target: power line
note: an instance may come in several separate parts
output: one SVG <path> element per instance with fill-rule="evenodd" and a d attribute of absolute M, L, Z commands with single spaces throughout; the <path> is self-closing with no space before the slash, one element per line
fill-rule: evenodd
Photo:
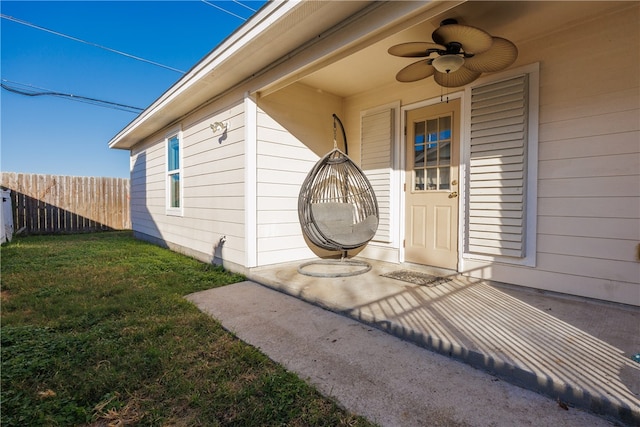
<path fill-rule="evenodd" d="M 243 20 L 241 21 L 246 21 L 247 19 L 230 11 L 223 8 L 219 6 L 209 2 L 205 0 L 200 0 L 204 3 L 219 10 L 224 12 L 237 18 Z"/>
<path fill-rule="evenodd" d="M 232 0 L 233 2 L 250 10 L 254 13 L 258 11 L 244 4 L 237 0 Z"/>
<path fill-rule="evenodd" d="M 173 71 L 178 73 L 185 74 L 185 71 L 184 71 L 149 60 L 133 55 L 107 47 L 91 42 L 90 42 L 71 36 L 43 27 L 37 25 L 14 17 L 3 14 L 0 14 L 0 17 L 26 26 L 50 33 L 62 37 L 82 43 L 92 46 L 133 59 L 147 63 Z"/>
<path fill-rule="evenodd" d="M 10 92 L 30 97 L 47 96 L 53 96 L 104 107 L 128 112 L 137 113 L 143 111 L 143 108 L 136 107 L 124 104 L 99 99 L 95 98 L 77 95 L 54 91 L 34 86 L 2 79 L 1 88 Z M 42 91 L 35 91 L 31 89 L 22 89 L 5 83 L 11 83 L 29 88 L 39 89 Z"/>

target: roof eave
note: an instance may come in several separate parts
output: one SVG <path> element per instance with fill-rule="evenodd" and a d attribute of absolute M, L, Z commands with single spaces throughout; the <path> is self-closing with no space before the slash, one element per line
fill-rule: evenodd
<path fill-rule="evenodd" d="M 197 84 L 215 69 L 220 69 L 229 58 L 240 53 L 243 47 L 253 42 L 252 36 L 255 32 L 268 31 L 269 23 L 286 14 L 292 8 L 296 6 L 294 2 L 268 2 L 255 15 L 237 29 L 219 45 L 192 67 L 189 71 L 110 140 L 108 144 L 109 148 L 118 149 L 129 149 L 152 132 L 159 123 L 152 123 L 157 121 L 160 114 L 168 109 L 179 98 L 181 93 Z M 186 112 L 176 110 L 177 115 Z M 210 88 L 213 92 L 216 88 Z"/>
<path fill-rule="evenodd" d="M 108 146 L 114 149 L 129 149 L 146 138 L 192 111 L 210 99 L 249 78 L 259 70 L 278 60 L 283 54 L 282 50 L 263 48 L 264 40 L 276 39 L 283 35 L 283 25 L 272 25 L 277 22 L 283 22 L 289 17 L 296 16 L 296 20 L 300 25 L 300 16 L 305 16 L 308 20 L 318 21 L 314 13 L 321 2 L 274 1 L 268 3 L 198 63 L 131 122 L 109 141 Z M 351 11 L 345 9 L 342 16 L 339 8 L 328 8 L 331 15 L 328 19 L 333 23 L 345 18 Z M 250 61 L 245 56 L 252 51 L 260 53 L 260 58 L 253 54 Z M 291 43 L 300 43 L 304 41 L 300 39 Z"/>

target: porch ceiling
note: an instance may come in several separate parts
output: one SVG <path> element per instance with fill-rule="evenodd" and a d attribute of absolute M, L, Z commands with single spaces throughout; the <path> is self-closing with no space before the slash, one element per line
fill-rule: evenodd
<path fill-rule="evenodd" d="M 503 37 L 513 41 L 516 45 L 589 20 L 608 12 L 629 4 L 629 2 L 605 1 L 470 1 L 415 25 L 400 31 L 384 39 L 371 44 L 344 58 L 302 77 L 298 82 L 343 97 L 351 96 L 394 83 L 396 73 L 402 68 L 411 63 L 411 59 L 394 57 L 387 53 L 387 49 L 395 44 L 413 41 L 431 41 L 431 34 L 444 18 L 454 18 L 463 24 L 481 28 L 493 35 Z"/>

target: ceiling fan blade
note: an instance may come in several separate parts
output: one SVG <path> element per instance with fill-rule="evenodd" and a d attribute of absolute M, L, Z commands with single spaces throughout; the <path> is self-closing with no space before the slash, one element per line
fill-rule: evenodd
<path fill-rule="evenodd" d="M 463 66 L 473 71 L 484 72 L 492 72 L 499 71 L 508 67 L 516 60 L 518 53 L 517 47 L 511 41 L 498 37 L 493 37 L 493 43 L 490 49 L 470 58 L 466 58 Z"/>
<path fill-rule="evenodd" d="M 438 45 L 434 43 L 426 42 L 409 42 L 396 45 L 388 49 L 388 53 L 395 56 L 404 57 L 424 57 L 429 56 L 426 51 L 429 49 L 437 49 L 446 50 L 445 46 Z"/>
<path fill-rule="evenodd" d="M 465 53 L 471 53 L 475 54 L 483 52 L 489 49 L 493 42 L 492 37 L 489 33 L 477 28 L 469 26 L 457 24 L 445 24 L 436 29 L 432 34 L 432 38 L 436 43 L 446 45 L 453 42 L 457 42 L 461 44 Z"/>
<path fill-rule="evenodd" d="M 396 78 L 399 82 L 412 82 L 420 80 L 428 77 L 434 74 L 435 69 L 432 65 L 428 64 L 427 60 L 421 60 L 402 69 L 397 73 Z"/>
<path fill-rule="evenodd" d="M 447 87 L 458 87 L 463 86 L 477 79 L 482 73 L 465 68 L 465 66 L 461 66 L 457 71 L 448 73 L 442 73 L 435 70 L 434 79 L 440 86 Z"/>

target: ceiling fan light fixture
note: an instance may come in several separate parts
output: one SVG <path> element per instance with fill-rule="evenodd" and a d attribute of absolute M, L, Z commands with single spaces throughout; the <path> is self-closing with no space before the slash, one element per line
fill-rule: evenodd
<path fill-rule="evenodd" d="M 442 73 L 448 73 L 457 71 L 464 63 L 464 58 L 460 56 L 452 54 L 447 54 L 438 57 L 433 60 L 431 65 L 438 71 Z"/>
<path fill-rule="evenodd" d="M 514 63 L 518 54 L 518 48 L 510 41 L 500 37 L 495 37 L 479 28 L 458 24 L 455 19 L 445 19 L 441 24 L 432 34 L 433 42 L 410 42 L 398 44 L 390 47 L 388 53 L 395 56 L 407 58 L 426 58 L 404 67 L 396 75 L 396 81 L 401 82 L 414 82 L 432 76 L 437 84 L 443 87 L 463 87 L 476 79 L 483 73 L 501 71 Z"/>

